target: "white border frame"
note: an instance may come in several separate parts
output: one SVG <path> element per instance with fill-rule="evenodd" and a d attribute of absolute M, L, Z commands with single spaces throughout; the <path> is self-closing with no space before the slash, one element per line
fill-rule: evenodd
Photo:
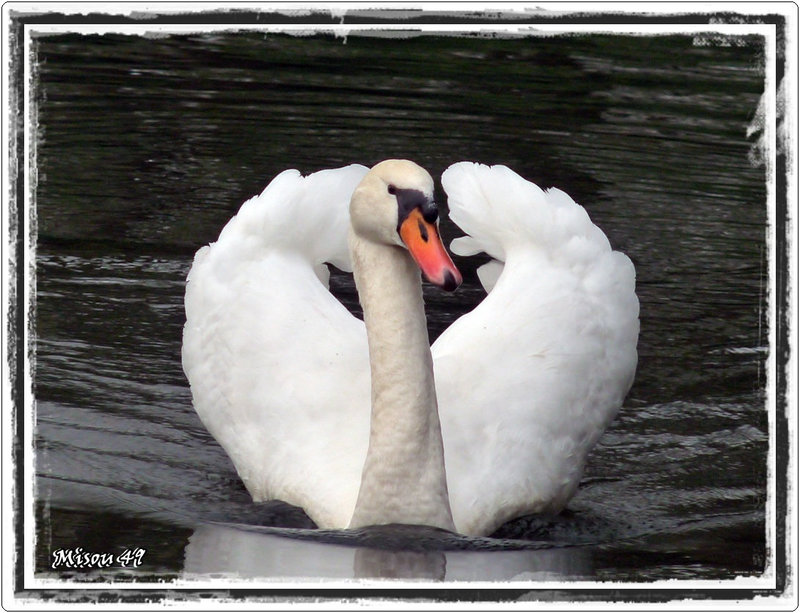
<path fill-rule="evenodd" d="M 24 588 L 34 590 L 168 591 L 174 589 L 348 589 L 356 598 L 359 590 L 380 588 L 445 589 L 623 590 L 732 590 L 775 589 L 776 504 L 775 487 L 775 419 L 777 363 L 775 357 L 777 317 L 776 292 L 776 204 L 775 149 L 771 146 L 766 154 L 769 179 L 767 185 L 769 268 L 769 345 L 767 396 L 769 432 L 767 519 L 768 566 L 762 577 L 715 581 L 661 581 L 649 584 L 589 582 L 457 582 L 429 583 L 376 580 L 322 580 L 311 582 L 231 580 L 179 580 L 169 583 L 91 583 L 35 577 L 32 567 L 35 550 L 33 427 L 36 413 L 32 397 L 31 365 L 27 359 L 23 375 L 26 394 L 24 409 L 18 417 L 26 419 L 23 469 L 26 502 L 24 526 L 25 549 Z M 30 240 L 34 168 L 30 167 L 36 139 L 36 125 L 31 125 L 32 37 L 69 32 L 83 34 L 182 34 L 198 32 L 259 31 L 300 35 L 323 32 L 346 38 L 347 34 L 378 30 L 415 33 L 499 33 L 524 36 L 569 34 L 577 32 L 650 35 L 716 33 L 727 36 L 754 34 L 764 36 L 766 43 L 766 101 L 765 143 L 776 143 L 776 26 L 761 24 L 678 24 L 671 26 L 647 24 L 607 24 L 599 25 L 551 24 L 494 26 L 469 23 L 462 25 L 389 24 L 375 25 L 309 24 L 287 25 L 251 24 L 157 24 L 144 21 L 132 24 L 25 25 L 24 30 L 24 85 L 26 121 L 24 172 L 25 188 L 22 232 L 28 273 L 34 269 L 35 253 Z M 187 13 L 239 9 L 281 11 L 294 14 L 322 10 L 337 15 L 349 10 L 368 10 L 364 5 L 343 3 L 254 3 L 188 5 L 179 3 L 3 4 L 3 23 L 7 29 L 11 13 L 68 13 L 101 12 L 105 14 L 158 13 Z M 757 14 L 781 14 L 787 18 L 787 70 L 785 76 L 787 100 L 796 101 L 796 18 L 783 3 L 762 3 L 748 8 L 726 3 L 636 3 L 635 12 L 682 14 L 725 10 Z M 545 14 L 583 12 L 633 12 L 629 4 L 566 3 L 532 5 L 515 2 L 465 5 L 461 10 L 517 11 L 524 17 L 534 17 L 541 9 Z M 13 593 L 13 548 L 7 544 L 15 542 L 12 497 L 7 490 L 3 498 L 3 602 Z M 24 352 L 29 350 L 28 310 L 36 293 L 32 275 L 27 273 L 18 308 L 25 309 Z M 380 8 L 452 12 L 460 7 L 444 3 L 385 3 Z M 789 211 L 796 210 L 796 158 L 792 142 L 787 150 Z M 789 408 L 789 442 L 796 443 L 796 382 L 790 374 L 786 391 Z M 11 135 L 12 122 L 8 116 L 11 78 L 8 60 L 3 66 L 4 130 Z M 787 541 L 797 535 L 797 517 L 790 498 L 795 489 L 789 488 L 790 526 L 786 544 L 793 554 L 787 561 L 793 571 L 797 566 L 797 552 Z M 11 163 L 8 145 L 3 151 L 3 178 L 8 198 Z M 6 452 L 13 448 L 14 427 L 4 420 L 2 440 Z M 615 602 L 614 609 L 664 609 L 664 605 Z M 268 602 L 231 600 L 236 609 L 272 608 Z M 691 608 L 700 610 L 725 608 L 722 601 L 691 601 Z M 216 609 L 223 603 L 188 601 L 185 608 Z M 792 323 L 796 323 L 797 287 L 792 284 L 790 309 Z M 13 467 L 7 460 L 2 467 L 5 483 L 14 483 Z M 574 602 L 547 603 L 548 610 L 575 609 Z M 796 112 L 787 106 L 787 128 L 795 130 Z M 9 314 L 8 282 L 2 286 L 4 313 Z M 790 447 L 789 472 L 797 467 L 794 444 Z M 797 603 L 797 588 L 790 576 L 786 576 L 792 588 L 786 592 Z M 303 608 L 340 608 L 329 603 L 308 603 Z M 451 603 L 427 603 L 420 608 L 453 608 Z M 37 603 L 37 609 L 64 608 L 63 604 Z M 502 608 L 530 608 L 536 602 L 517 605 L 503 603 Z M 12 380 L 8 362 L 3 363 L 4 381 Z M 10 391 L 4 387 L 3 406 L 10 407 Z M 6 237 L 12 232 L 5 214 L 2 227 Z M 13 263 L 4 260 L 6 279 L 11 276 Z M 787 367 L 796 373 L 796 357 L 793 352 Z M 793 273 L 798 267 L 794 250 L 789 263 Z M 490 603 L 476 603 L 472 608 L 491 609 Z M 128 603 L 124 609 L 149 609 Z M 3 338 L 3 349 L 8 357 L 8 339 Z M 745 606 L 754 609 L 758 601 L 750 601 Z M 769 609 L 779 603 L 761 602 Z M 418 608 L 404 602 L 401 609 Z M 586 602 L 594 609 L 603 603 Z M 180 602 L 171 605 L 184 609 Z"/>

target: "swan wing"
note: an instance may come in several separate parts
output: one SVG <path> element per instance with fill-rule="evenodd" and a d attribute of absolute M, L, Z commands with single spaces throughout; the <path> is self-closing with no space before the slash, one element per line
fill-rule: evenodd
<path fill-rule="evenodd" d="M 582 474 L 586 456 L 621 405 L 633 379 L 637 361 L 636 345 L 639 327 L 634 266 L 624 254 L 612 250 L 604 233 L 592 223 L 585 210 L 559 189 L 544 191 L 505 167 L 462 162 L 449 167 L 442 176 L 452 220 L 469 235 L 453 242 L 452 251 L 463 256 L 485 251 L 493 259 L 478 272 L 488 295 L 474 310 L 456 320 L 432 346 L 452 510 L 458 530 L 471 535 L 490 532 L 505 521 L 522 514 L 560 510 L 574 493 Z"/>
<path fill-rule="evenodd" d="M 205 426 L 225 449 L 255 501 L 277 498 L 302 507 L 322 527 L 346 527 L 353 512 L 368 440 L 370 397 L 368 354 L 365 327 L 327 290 L 327 262 L 350 271 L 347 237 L 350 196 L 368 169 L 354 165 L 339 169 L 322 171 L 304 177 L 294 169 L 279 174 L 260 195 L 248 200 L 223 229 L 217 242 L 198 250 L 188 277 L 185 301 L 186 321 L 183 339 L 183 367 L 191 385 L 194 406 Z"/>

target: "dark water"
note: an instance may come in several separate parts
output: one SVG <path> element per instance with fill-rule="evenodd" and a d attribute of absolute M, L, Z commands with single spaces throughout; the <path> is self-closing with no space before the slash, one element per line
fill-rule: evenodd
<path fill-rule="evenodd" d="M 765 564 L 767 303 L 765 173 L 749 163 L 746 130 L 763 87 L 762 50 L 756 39 L 722 47 L 694 45 L 691 36 L 637 37 L 599 35 L 508 40 L 427 36 L 409 39 L 294 37 L 258 33 L 164 37 L 68 36 L 41 38 L 38 43 L 38 247 L 36 259 L 36 371 L 37 572 L 50 574 L 54 550 L 79 546 L 98 553 L 144 548 L 143 564 L 135 570 L 55 571 L 61 577 L 164 579 L 201 575 L 317 577 L 389 576 L 437 579 L 590 579 L 635 581 L 729 578 L 762 573 Z M 413 158 L 437 177 L 448 164 L 464 159 L 508 165 L 527 178 L 568 191 L 636 266 L 641 315 L 639 374 L 624 407 L 592 455 L 582 485 L 566 511 L 556 518 L 531 518 L 506 526 L 493 539 L 460 539 L 430 531 L 314 532 L 304 513 L 281 504 L 253 505 L 229 461 L 195 416 L 180 362 L 184 281 L 194 250 L 214 239 L 240 203 L 288 166 L 305 172 L 357 162 L 368 165 L 388 157 Z M 452 296 L 426 289 L 432 337 L 481 299 L 472 263 L 465 264 L 467 286 Z M 356 298 L 347 276 L 332 279 L 338 294 L 352 308 Z M 444 225 L 446 239 L 458 234 L 452 225 Z"/>

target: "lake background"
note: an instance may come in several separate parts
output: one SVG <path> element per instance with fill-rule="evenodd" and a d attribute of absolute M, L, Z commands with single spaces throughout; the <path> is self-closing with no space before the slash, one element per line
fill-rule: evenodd
<path fill-rule="evenodd" d="M 768 315 L 765 168 L 751 163 L 753 141 L 745 136 L 764 86 L 764 50 L 761 38 L 710 39 L 687 35 L 653 36 L 600 35 L 509 38 L 481 36 L 293 36 L 260 32 L 179 35 L 162 37 L 73 35 L 44 36 L 36 42 L 38 132 L 36 202 L 37 227 L 35 329 L 36 571 L 41 576 L 83 580 L 147 581 L 197 577 L 402 577 L 433 580 L 589 580 L 638 582 L 756 577 L 765 571 L 768 422 L 765 404 Z M 504 527 L 491 539 L 463 539 L 424 532 L 317 533 L 303 513 L 284 504 L 253 504 L 229 460 L 198 420 L 180 363 L 184 281 L 195 250 L 213 240 L 238 207 L 285 167 L 308 172 L 357 162 L 369 165 L 388 157 L 414 158 L 437 178 L 449 164 L 464 159 L 508 166 L 543 187 L 556 186 L 568 192 L 636 266 L 641 320 L 638 375 L 623 408 L 592 454 L 577 495 L 558 518 L 527 518 Z M 466 285 L 452 296 L 425 289 L 432 338 L 483 298 L 473 271 L 477 262 L 458 258 Z M 100 553 L 145 548 L 142 565 L 135 569 L 52 570 L 53 551 L 79 546 Z M 331 288 L 355 312 L 357 300 L 349 275 L 334 275 Z M 445 220 L 442 233 L 448 241 L 460 232 Z"/>

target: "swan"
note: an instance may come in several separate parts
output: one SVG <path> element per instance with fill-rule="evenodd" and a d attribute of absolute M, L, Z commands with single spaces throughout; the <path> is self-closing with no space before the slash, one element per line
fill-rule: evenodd
<path fill-rule="evenodd" d="M 245 202 L 214 243 L 198 250 L 187 278 L 182 361 L 199 418 L 226 451 L 255 502 L 276 499 L 301 507 L 320 528 L 341 529 L 388 523 L 423 524 L 470 535 L 489 535 L 508 520 L 531 513 L 559 512 L 575 493 L 589 452 L 620 407 L 632 383 L 636 368 L 639 313 L 634 267 L 627 256 L 612 249 L 605 235 L 566 193 L 554 188 L 544 191 L 506 167 L 460 161 L 441 175 L 452 220 L 467 234 L 450 243 L 455 256 L 485 253 L 491 258 L 477 272 L 487 295 L 475 309 L 456 320 L 430 346 L 426 324 L 421 277 L 447 291 L 455 291 L 462 278 L 440 239 L 433 181 L 428 171 L 408 160 L 385 160 L 370 169 L 356 164 L 302 176 L 296 169 L 277 174 L 261 194 Z M 353 274 L 363 311 L 363 321 L 350 313 L 329 291 L 329 264 Z"/>

